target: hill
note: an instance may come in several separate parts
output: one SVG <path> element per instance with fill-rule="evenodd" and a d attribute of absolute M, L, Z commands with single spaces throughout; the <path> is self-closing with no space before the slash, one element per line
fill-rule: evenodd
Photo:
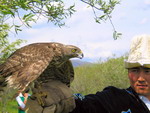
<path fill-rule="evenodd" d="M 80 60 L 71 60 L 74 67 L 83 66 L 84 65 L 88 65 L 92 64 L 92 63 Z"/>

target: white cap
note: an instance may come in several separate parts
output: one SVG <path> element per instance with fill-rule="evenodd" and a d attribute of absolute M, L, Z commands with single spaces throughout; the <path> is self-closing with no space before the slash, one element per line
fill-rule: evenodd
<path fill-rule="evenodd" d="M 150 35 L 142 35 L 134 37 L 131 43 L 129 55 L 127 61 L 125 61 L 125 68 L 130 68 L 142 66 L 150 68 Z"/>

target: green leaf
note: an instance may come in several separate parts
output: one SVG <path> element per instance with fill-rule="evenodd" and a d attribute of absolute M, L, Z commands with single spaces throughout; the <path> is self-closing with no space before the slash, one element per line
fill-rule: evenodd
<path fill-rule="evenodd" d="M 117 33 L 117 31 L 115 31 L 114 30 L 113 35 L 114 40 L 118 40 L 116 39 L 121 38 L 122 33 Z"/>

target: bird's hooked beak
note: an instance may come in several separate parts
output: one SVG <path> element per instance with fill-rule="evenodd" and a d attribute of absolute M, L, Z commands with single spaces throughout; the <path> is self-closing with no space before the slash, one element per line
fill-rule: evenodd
<path fill-rule="evenodd" d="M 84 55 L 81 50 L 78 54 L 77 58 L 78 58 L 82 59 L 84 56 Z"/>

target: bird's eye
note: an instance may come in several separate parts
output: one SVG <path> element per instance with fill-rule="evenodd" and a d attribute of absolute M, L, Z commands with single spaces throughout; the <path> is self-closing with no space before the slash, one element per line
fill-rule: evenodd
<path fill-rule="evenodd" d="M 77 50 L 78 49 L 72 49 L 72 51 L 74 54 Z"/>

